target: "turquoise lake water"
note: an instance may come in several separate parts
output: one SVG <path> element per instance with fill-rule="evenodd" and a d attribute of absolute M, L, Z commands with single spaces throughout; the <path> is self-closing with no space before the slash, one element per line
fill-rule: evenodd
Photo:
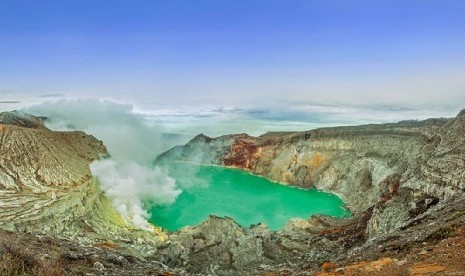
<path fill-rule="evenodd" d="M 174 231 L 185 226 L 198 224 L 207 219 L 210 214 L 221 216 L 228 216 L 232 218 L 242 226 L 249 226 L 253 224 L 264 223 L 274 230 L 281 229 L 290 218 L 308 218 L 314 214 L 323 214 L 338 217 L 350 216 L 349 212 L 343 208 L 344 203 L 335 195 L 319 191 L 315 189 L 305 190 L 278 184 L 263 178 L 238 169 L 234 169 L 216 166 L 203 166 L 184 163 L 177 163 L 167 165 L 170 176 L 176 179 L 176 184 L 183 191 L 171 206 L 154 206 L 149 209 L 151 215 L 150 222 L 155 225 L 160 226 L 168 230 Z"/>

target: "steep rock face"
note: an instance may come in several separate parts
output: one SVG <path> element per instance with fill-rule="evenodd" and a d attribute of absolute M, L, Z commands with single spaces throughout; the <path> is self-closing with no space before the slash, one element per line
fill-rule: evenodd
<path fill-rule="evenodd" d="M 191 140 L 184 146 L 177 146 L 166 152 L 161 154 L 158 158 L 158 161 L 170 159 L 182 160 L 185 162 L 212 164 L 217 164 L 219 159 L 220 161 L 226 151 L 228 151 L 236 140 L 236 135 L 227 135 L 214 139 L 213 139 L 202 134 L 199 134 Z M 238 136 L 244 136 L 243 134 Z"/>
<path fill-rule="evenodd" d="M 91 176 L 90 163 L 108 155 L 102 141 L 80 131 L 62 132 L 49 130 L 44 124 L 45 119 L 18 112 L 0 112 L 0 226 L 2 235 L 8 235 L 17 239 L 12 241 L 4 238 L 0 243 L 0 260 L 3 253 L 12 251 L 19 261 L 27 261 L 28 265 L 39 264 L 45 259 L 59 259 L 60 264 L 69 264 L 64 269 L 71 275 L 79 275 L 91 272 L 101 275 L 108 273 L 112 275 L 145 275 L 152 272 L 167 273 L 172 270 L 160 263 L 143 261 L 140 257 L 152 255 L 156 252 L 156 246 L 163 242 L 164 232 L 153 233 L 135 229 L 128 226 L 106 197 L 96 180 Z M 173 271 L 178 275 L 184 275 L 183 269 Z M 34 244 L 22 241 L 23 237 Z"/>
<path fill-rule="evenodd" d="M 191 161 L 237 167 L 282 183 L 308 188 L 314 187 L 340 195 L 356 215 L 372 207 L 372 215 L 367 231 L 370 237 L 389 232 L 400 227 L 408 220 L 422 213 L 437 203 L 463 191 L 465 187 L 465 141 L 465 115 L 463 111 L 454 119 L 431 119 L 419 122 L 408 121 L 392 124 L 329 128 L 293 133 L 270 133 L 257 137 L 252 137 L 247 135 L 225 136 L 214 139 L 205 137 L 201 141 L 194 139 L 185 146 L 165 153 L 160 160 Z M 193 160 L 188 149 L 200 146 L 205 152 L 215 152 L 214 157 Z"/>
<path fill-rule="evenodd" d="M 118 213 L 112 208 L 111 203 L 107 200 L 91 175 L 89 164 L 100 157 L 106 155 L 106 149 L 102 142 L 91 136 L 79 131 L 69 132 L 58 132 L 47 129 L 43 123 L 44 119 L 17 112 L 6 112 L 0 114 L 0 227 L 4 229 L 43 234 L 50 234 L 68 237 L 80 237 L 81 240 L 90 242 L 94 238 L 110 237 L 116 233 L 122 232 L 124 223 Z"/>

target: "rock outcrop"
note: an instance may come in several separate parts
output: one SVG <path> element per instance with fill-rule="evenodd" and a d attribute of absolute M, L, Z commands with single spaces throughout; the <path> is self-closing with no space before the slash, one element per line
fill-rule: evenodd
<path fill-rule="evenodd" d="M 31 232 L 48 232 L 56 234 L 63 232 L 70 226 L 86 216 L 86 212 L 93 209 L 87 205 L 94 206 L 101 195 L 91 175 L 89 168 L 89 163 L 106 154 L 106 150 L 102 142 L 82 132 L 56 132 L 48 130 L 42 123 L 42 119 L 28 115 L 24 115 L 17 112 L 0 114 L 0 205 L 0 221 L 2 228 Z"/>
<path fill-rule="evenodd" d="M 139 256 L 153 252 L 152 248 L 159 240 L 153 233 L 133 229 L 128 226 L 106 197 L 96 181 L 91 175 L 89 166 L 91 162 L 107 156 L 107 151 L 102 141 L 80 131 L 63 132 L 49 130 L 44 124 L 45 119 L 18 112 L 6 112 L 0 114 L 0 228 L 12 231 L 48 235 L 70 239 L 83 244 L 90 244 L 109 241 L 115 242 L 127 252 L 137 252 Z M 138 239 L 144 240 L 141 244 L 134 243 Z"/>

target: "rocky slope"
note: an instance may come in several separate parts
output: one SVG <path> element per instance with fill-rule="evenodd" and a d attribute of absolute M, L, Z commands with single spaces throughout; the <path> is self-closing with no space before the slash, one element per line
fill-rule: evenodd
<path fill-rule="evenodd" d="M 74 242 L 77 248 L 83 248 L 97 244 L 112 244 L 125 254 L 136 254 L 141 257 L 154 252 L 154 248 L 159 241 L 160 236 L 144 231 L 137 230 L 127 226 L 100 189 L 98 184 L 91 174 L 89 167 L 91 162 L 107 155 L 107 151 L 102 142 L 91 136 L 79 131 L 65 132 L 51 131 L 45 127 L 43 118 L 17 112 L 0 112 L 0 228 L 16 232 L 23 232 L 41 236 L 61 237 Z M 5 246 L 0 246 L 0 258 L 3 250 Z M 127 272 L 120 275 L 128 275 Z"/>
<path fill-rule="evenodd" d="M 464 170 L 465 162 L 465 111 L 455 118 L 352 127 L 329 128 L 297 133 L 270 133 L 255 138 L 244 134 L 210 138 L 200 134 L 184 146 L 178 146 L 160 156 L 160 161 L 184 161 L 238 167 L 283 183 L 303 187 L 315 187 L 340 195 L 348 204 L 354 216 L 344 220 L 318 216 L 307 219 L 293 219 L 281 231 L 272 232 L 264 224 L 245 229 L 229 218 L 211 217 L 203 223 L 172 233 L 161 232 L 157 234 L 130 229 L 113 208 L 90 174 L 89 165 L 92 161 L 107 156 L 103 142 L 81 132 L 57 132 L 46 129 L 43 118 L 12 112 L 0 114 L 0 228 L 14 232 L 0 231 L 0 270 L 11 252 L 21 252 L 17 256 L 35 256 L 31 271 L 45 259 L 60 263 L 62 270 L 71 275 L 160 275 L 172 273 L 176 275 L 384 275 L 428 275 L 421 272 L 449 275 L 463 275 L 465 257 L 460 250 L 465 222 Z"/>
<path fill-rule="evenodd" d="M 270 133 L 257 137 L 252 137 L 245 134 L 224 136 L 214 139 L 201 135 L 197 136 L 185 146 L 175 148 L 161 156 L 160 160 L 176 160 L 237 167 L 282 183 L 307 188 L 313 187 L 337 194 L 347 203 L 352 212 L 358 214 L 372 207 L 373 216 L 370 221 L 368 231 L 370 237 L 393 231 L 439 202 L 465 190 L 465 113 L 463 110 L 455 119 L 432 119 L 420 122 L 411 121 L 392 124 L 318 129 L 313 131 L 293 133 Z"/>
<path fill-rule="evenodd" d="M 28 116 L 23 117 L 16 113 L 3 113 L 0 117 L 1 121 L 0 128 L 1 141 L 0 148 L 0 183 L 1 187 L 0 198 L 1 205 L 0 214 L 0 219 L 3 228 L 26 231 L 50 231 L 54 233 L 62 232 L 68 221 L 72 223 L 78 217 L 82 217 L 86 211 L 85 204 L 93 204 L 99 192 L 94 187 L 88 164 L 106 152 L 102 142 L 81 132 L 53 132 L 47 129 L 38 121 L 30 120 L 35 118 Z M 55 216 L 61 216 L 66 220 L 62 221 L 51 218 Z"/>
<path fill-rule="evenodd" d="M 329 128 L 293 133 L 270 133 L 257 137 L 252 137 L 245 134 L 223 136 L 213 139 L 200 134 L 186 145 L 176 147 L 159 157 L 159 161 L 181 161 L 237 167 L 285 184 L 309 188 L 314 187 L 337 194 L 343 198 L 354 215 L 351 219 L 340 221 L 318 217 L 305 221 L 293 221 L 284 229 L 275 233 L 261 232 L 261 240 L 255 248 L 255 256 L 260 256 L 256 263 L 269 264 L 276 269 L 276 265 L 293 267 L 294 271 L 320 264 L 326 260 L 341 260 L 355 258 L 370 258 L 377 247 L 383 248 L 388 241 L 406 235 L 405 239 L 394 247 L 391 253 L 401 251 L 405 245 L 414 246 L 419 240 L 425 240 L 444 225 L 440 220 L 447 218 L 464 209 L 465 169 L 465 111 L 461 111 L 455 119 L 431 119 L 424 121 L 409 121 L 392 124 Z M 231 263 L 236 263 L 233 252 L 230 252 Z M 413 225 L 417 225 L 414 231 L 407 230 Z M 252 231 L 245 230 L 246 237 Z"/>

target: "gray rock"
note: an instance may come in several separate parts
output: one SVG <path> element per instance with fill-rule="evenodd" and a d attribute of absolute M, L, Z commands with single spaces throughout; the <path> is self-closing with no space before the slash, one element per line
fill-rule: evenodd
<path fill-rule="evenodd" d="M 95 262 L 93 265 L 94 268 L 100 271 L 104 271 L 105 269 L 104 265 L 103 264 L 99 262 Z"/>

